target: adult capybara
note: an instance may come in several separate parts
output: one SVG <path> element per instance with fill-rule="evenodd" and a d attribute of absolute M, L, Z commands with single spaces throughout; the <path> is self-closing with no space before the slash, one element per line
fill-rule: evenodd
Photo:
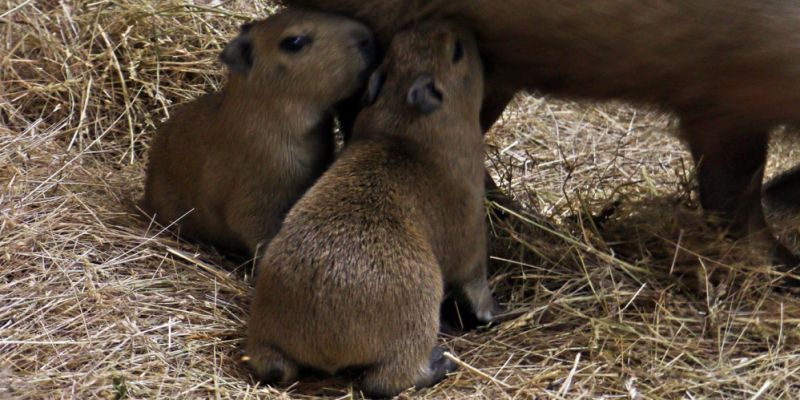
<path fill-rule="evenodd" d="M 761 188 L 770 128 L 800 119 L 800 2 L 789 0 L 674 0 L 606 0 L 584 1 L 543 0 L 444 0 L 416 1 L 378 0 L 283 0 L 285 4 L 311 6 L 361 19 L 369 24 L 384 42 L 405 25 L 428 18 L 447 16 L 458 19 L 475 31 L 486 66 L 486 96 L 481 115 L 484 128 L 494 122 L 516 91 L 524 89 L 559 95 L 596 99 L 618 99 L 649 104 L 675 112 L 682 122 L 682 134 L 698 166 L 699 190 L 704 209 L 722 217 L 733 236 L 749 234 L 775 248 L 778 260 L 794 269 L 800 264 L 800 259 L 778 243 L 766 224 L 761 205 Z M 800 184 L 800 172 L 788 176 L 772 191 L 780 196 L 787 182 Z"/>
<path fill-rule="evenodd" d="M 372 33 L 360 23 L 341 17 L 303 10 L 287 10 L 265 20 L 243 26 L 241 33 L 226 46 L 220 57 L 230 70 L 228 83 L 221 92 L 204 96 L 180 108 L 157 133 L 152 145 L 145 189 L 144 208 L 164 225 L 177 221 L 183 235 L 203 241 L 229 251 L 252 254 L 260 242 L 267 241 L 278 231 L 281 221 L 291 206 L 331 163 L 334 154 L 333 113 L 335 105 L 357 92 L 364 84 L 374 61 Z"/>
<path fill-rule="evenodd" d="M 331 167 L 289 212 L 282 227 L 264 253 L 252 303 L 245 354 L 258 377 L 267 382 L 291 382 L 301 365 L 332 373 L 350 367 L 364 367 L 361 389 L 370 396 L 391 396 L 407 388 L 430 386 L 454 367 L 435 345 L 444 284 L 462 290 L 476 316 L 486 323 L 493 318 L 494 302 L 486 277 L 487 237 L 483 207 L 483 147 L 479 116 L 483 88 L 481 62 L 473 39 L 467 32 L 445 22 L 424 24 L 395 36 L 382 66 L 371 76 L 365 97 L 368 105 L 356 119 L 351 141 Z"/>

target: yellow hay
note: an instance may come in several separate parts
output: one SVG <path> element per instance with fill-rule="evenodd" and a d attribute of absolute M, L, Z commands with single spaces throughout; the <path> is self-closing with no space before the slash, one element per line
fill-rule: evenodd
<path fill-rule="evenodd" d="M 0 398 L 307 398 L 319 395 L 345 398 L 355 393 L 350 380 L 316 377 L 288 387 L 268 388 L 257 385 L 240 362 L 250 285 L 249 264 L 228 260 L 210 249 L 187 243 L 151 223 L 134 207 L 141 192 L 148 147 L 156 125 L 168 117 L 173 106 L 220 87 L 223 76 L 215 56 L 244 20 L 268 15 L 275 8 L 268 3 L 237 1 L 11 1 L 0 2 L 0 297 Z M 800 389 L 799 308 L 795 295 L 774 292 L 769 284 L 777 280 L 749 247 L 725 239 L 706 225 L 697 208 L 690 157 L 670 132 L 676 128 L 667 115 L 626 105 L 578 103 L 522 95 L 488 137 L 488 164 L 503 187 L 528 208 L 511 225 L 493 224 L 493 288 L 510 313 L 502 323 L 441 340 L 463 367 L 434 388 L 404 395 L 435 398 L 796 398 Z M 798 162 L 796 142 L 785 136 L 774 143 L 769 174 Z M 607 219 L 592 218 L 605 209 Z"/>

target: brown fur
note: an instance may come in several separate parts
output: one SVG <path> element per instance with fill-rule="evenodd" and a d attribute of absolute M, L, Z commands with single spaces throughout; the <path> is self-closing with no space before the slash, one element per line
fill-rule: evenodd
<path fill-rule="evenodd" d="M 757 233 L 756 238 L 774 246 L 784 262 L 796 267 L 800 261 L 777 242 L 766 225 L 759 199 L 769 131 L 778 124 L 800 121 L 800 3 L 789 0 L 673 0 L 603 0 L 578 2 L 557 0 L 438 0 L 424 1 L 284 0 L 286 4 L 311 6 L 361 19 L 372 26 L 383 42 L 399 28 L 415 21 L 442 15 L 459 18 L 475 30 L 487 66 L 486 97 L 481 115 L 484 128 L 492 124 L 518 89 L 539 90 L 548 93 L 594 99 L 619 99 L 656 105 L 675 112 L 682 120 L 683 136 L 698 164 L 701 201 L 706 210 L 723 216 L 733 234 Z M 800 171 L 791 178 L 782 182 L 800 182 Z M 776 196 L 786 192 L 776 187 Z"/>
<path fill-rule="evenodd" d="M 270 239 L 278 230 L 285 213 L 332 161 L 334 149 L 332 123 L 334 105 L 356 92 L 362 84 L 373 60 L 371 33 L 362 25 L 351 20 L 317 12 L 290 10 L 243 28 L 241 34 L 228 45 L 220 57 L 231 71 L 227 85 L 221 92 L 206 95 L 180 108 L 158 132 L 152 144 L 144 197 L 144 207 L 165 225 L 177 220 L 182 234 L 231 251 L 253 254 L 259 242 Z M 280 48 L 281 41 L 298 35 L 310 37 L 313 41 L 294 54 Z"/>
<path fill-rule="evenodd" d="M 366 368 L 361 388 L 370 396 L 391 396 L 410 386 L 425 387 L 441 379 L 452 366 L 435 347 L 444 284 L 462 289 L 477 315 L 485 321 L 491 320 L 494 302 L 486 280 L 486 229 L 483 211 L 483 146 L 479 120 L 483 72 L 472 37 L 448 24 L 430 24 L 396 35 L 383 66 L 371 78 L 366 97 L 378 99 L 359 114 L 350 143 L 339 158 L 289 213 L 282 228 L 264 253 L 251 310 L 246 353 L 259 377 L 269 382 L 294 380 L 300 364 L 332 373 L 352 365 Z M 452 62 L 457 40 L 463 43 L 463 60 Z M 439 109 L 433 86 L 444 95 Z"/>

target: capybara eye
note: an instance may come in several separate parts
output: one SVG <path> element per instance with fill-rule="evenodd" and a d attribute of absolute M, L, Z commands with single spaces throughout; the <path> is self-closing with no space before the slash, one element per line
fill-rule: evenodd
<path fill-rule="evenodd" d="M 454 64 L 459 62 L 463 58 L 464 54 L 464 50 L 463 45 L 460 39 L 457 39 L 455 43 L 453 54 L 453 62 Z"/>
<path fill-rule="evenodd" d="M 306 46 L 313 41 L 307 36 L 292 36 L 284 39 L 280 42 L 280 48 L 284 51 L 291 53 L 295 53 L 300 51 Z"/>

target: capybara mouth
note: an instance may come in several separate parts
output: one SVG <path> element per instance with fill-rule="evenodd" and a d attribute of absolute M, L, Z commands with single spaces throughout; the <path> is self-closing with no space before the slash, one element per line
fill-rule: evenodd
<path fill-rule="evenodd" d="M 363 89 L 363 87 L 366 83 L 372 72 L 377 68 L 378 64 L 377 58 L 373 49 L 372 54 L 361 53 L 364 61 L 364 67 L 358 75 L 358 80 L 360 84 L 360 88 Z"/>
<path fill-rule="evenodd" d="M 364 57 L 366 64 L 370 67 L 374 68 L 377 65 L 375 43 L 373 39 L 367 38 L 358 41 L 358 47 L 359 51 Z"/>

